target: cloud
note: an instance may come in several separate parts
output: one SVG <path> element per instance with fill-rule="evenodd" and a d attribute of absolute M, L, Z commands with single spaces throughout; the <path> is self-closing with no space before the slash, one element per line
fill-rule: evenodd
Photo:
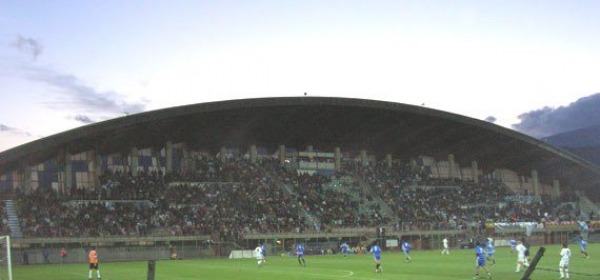
<path fill-rule="evenodd" d="M 0 133 L 8 133 L 21 136 L 25 136 L 29 137 L 34 136 L 30 133 L 17 128 L 12 127 L 2 124 L 0 124 Z"/>
<path fill-rule="evenodd" d="M 76 115 L 73 119 L 84 124 L 90 124 L 96 122 L 93 119 L 88 116 L 84 115 Z"/>
<path fill-rule="evenodd" d="M 0 124 L 0 131 L 11 131 L 15 129 L 2 124 Z"/>
<path fill-rule="evenodd" d="M 493 116 L 489 116 L 484 120 L 491 123 L 495 123 L 497 120 L 497 118 Z"/>
<path fill-rule="evenodd" d="M 37 60 L 38 56 L 42 53 L 44 48 L 42 44 L 38 41 L 34 39 L 25 37 L 18 35 L 16 39 L 10 44 L 15 48 L 21 52 L 31 57 L 33 61 Z"/>
<path fill-rule="evenodd" d="M 26 77 L 30 80 L 47 84 L 54 90 L 48 92 L 44 102 L 49 108 L 60 110 L 67 110 L 79 114 L 74 118 L 78 121 L 83 122 L 93 121 L 94 117 L 112 115 L 112 117 L 121 116 L 124 112 L 135 113 L 144 112 L 146 104 L 140 101 L 136 101 L 130 102 L 122 95 L 114 91 L 100 91 L 86 84 L 74 75 L 64 74 L 47 68 L 27 66 L 21 67 L 25 72 Z"/>
<path fill-rule="evenodd" d="M 588 127 L 596 124 L 600 124 L 600 92 L 590 96 L 584 97 L 566 106 L 561 106 L 557 108 L 546 107 L 518 115 L 520 122 L 512 125 L 513 128 L 528 135 L 539 138 L 554 135 L 560 133 Z"/>

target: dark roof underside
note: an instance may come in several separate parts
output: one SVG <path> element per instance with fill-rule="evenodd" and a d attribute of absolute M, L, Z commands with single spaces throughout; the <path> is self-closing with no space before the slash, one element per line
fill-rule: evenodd
<path fill-rule="evenodd" d="M 300 97 L 296 98 L 270 98 L 224 101 L 183 106 L 137 114 L 90 125 L 38 140 L 0 153 L 0 173 L 17 167 L 20 161 L 37 162 L 56 155 L 57 151 L 68 149 L 73 153 L 96 148 L 100 153 L 127 152 L 133 147 L 163 147 L 167 141 L 188 143 L 192 148 L 207 148 L 215 152 L 222 146 L 239 148 L 244 151 L 252 144 L 268 147 L 273 150 L 280 144 L 301 149 L 309 145 L 323 151 L 332 151 L 334 147 L 340 147 L 344 151 L 358 151 L 363 149 L 382 158 L 388 152 L 396 158 L 406 159 L 422 155 L 430 155 L 443 160 L 451 152 L 462 166 L 470 166 L 470 161 L 477 160 L 480 168 L 487 171 L 497 168 L 508 168 L 528 176 L 535 167 L 541 177 L 552 177 L 574 186 L 597 187 L 600 172 L 597 167 L 569 153 L 522 134 L 485 122 L 445 112 L 403 104 L 369 100 L 319 97 Z"/>

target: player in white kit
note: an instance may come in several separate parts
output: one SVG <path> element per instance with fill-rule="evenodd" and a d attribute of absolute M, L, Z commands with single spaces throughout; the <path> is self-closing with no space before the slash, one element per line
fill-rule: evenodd
<path fill-rule="evenodd" d="M 561 248 L 560 254 L 561 258 L 559 264 L 560 279 L 569 279 L 569 273 L 568 269 L 571 255 L 571 252 L 566 241 L 562 245 L 562 250 Z"/>
<path fill-rule="evenodd" d="M 528 261 L 526 257 L 525 253 L 527 249 L 524 244 L 522 240 L 519 240 L 517 245 L 515 249 L 517 252 L 517 257 L 518 255 L 517 262 L 516 272 L 520 272 L 521 270 L 521 266 L 528 267 L 529 265 Z"/>
<path fill-rule="evenodd" d="M 447 238 L 445 237 L 442 241 L 443 245 L 443 249 L 441 253 L 444 254 L 450 255 L 448 254 L 450 254 L 449 249 L 449 242 Z"/>
<path fill-rule="evenodd" d="M 265 261 L 263 253 L 262 247 L 260 244 L 255 248 L 254 253 L 254 254 L 256 258 L 257 262 L 257 266 L 260 267 L 264 264 Z"/>

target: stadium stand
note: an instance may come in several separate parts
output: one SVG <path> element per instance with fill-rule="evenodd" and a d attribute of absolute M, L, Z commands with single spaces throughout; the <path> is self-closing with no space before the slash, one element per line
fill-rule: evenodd
<path fill-rule="evenodd" d="M 523 232 L 523 228 L 542 230 L 549 227 L 559 231 L 576 229 L 577 221 L 594 216 L 593 202 L 585 194 L 599 183 L 600 173 L 595 166 L 535 139 L 485 123 L 441 112 L 380 102 L 321 98 L 289 99 L 285 98 L 209 104 L 154 112 L 89 126 L 38 141 L 0 154 L 0 191 L 7 200 L 2 201 L 0 230 L 15 236 L 14 228 L 6 229 L 12 212 L 23 235 L 14 244 L 32 250 L 46 243 L 73 242 L 85 247 L 98 240 L 115 247 L 114 255 L 120 254 L 124 243 L 169 248 L 171 240 L 181 243 L 179 254 L 198 256 L 197 250 L 183 251 L 184 244 L 195 242 L 221 256 L 223 243 L 252 248 L 256 242 L 281 238 L 354 238 L 356 246 L 376 238 L 409 236 L 417 248 L 429 248 L 432 243 L 418 236 L 429 233 L 474 236 Z M 563 237 L 558 234 L 538 242 L 557 242 Z M 321 247 L 321 243 L 307 246 L 308 251 Z"/>
<path fill-rule="evenodd" d="M 319 222 L 315 230 L 348 227 L 372 227 L 393 225 L 396 229 L 431 230 L 468 229 L 481 234 L 484 221 L 510 222 L 547 222 L 576 220 L 580 215 L 576 196 L 566 192 L 560 196 L 560 202 L 545 194 L 534 201 L 513 191 L 505 182 L 506 176 L 498 178 L 484 177 L 478 182 L 453 178 L 433 176 L 430 168 L 422 161 L 416 159 L 407 164 L 388 167 L 384 161 L 363 164 L 352 160 L 345 161 L 343 170 L 331 176 L 301 173 L 296 170 L 277 165 L 275 160 L 266 160 L 255 163 L 243 158 L 231 158 L 223 162 L 215 158 L 201 157 L 196 162 L 198 169 L 193 173 L 164 175 L 154 172 L 138 172 L 135 177 L 131 173 L 106 172 L 98 179 L 102 182 L 101 189 L 76 188 L 67 194 L 59 194 L 56 190 L 38 188 L 30 192 L 17 192 L 18 211 L 24 235 L 28 237 L 87 237 L 110 236 L 168 236 L 217 235 L 220 240 L 238 241 L 244 234 L 261 233 L 304 232 L 309 225 L 301 213 L 308 213 Z M 385 215 L 378 201 L 393 211 Z M 281 182 L 291 186 L 291 193 L 286 194 Z M 278 170 L 273 179 L 269 170 Z M 367 185 L 361 187 L 359 179 Z"/>

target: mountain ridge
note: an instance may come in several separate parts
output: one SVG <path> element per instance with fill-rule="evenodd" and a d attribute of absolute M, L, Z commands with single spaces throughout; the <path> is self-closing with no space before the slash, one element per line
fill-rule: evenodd
<path fill-rule="evenodd" d="M 588 127 L 571 131 L 565 132 L 542 138 L 540 140 L 552 145 L 565 149 L 572 153 L 597 165 L 600 165 L 600 124 L 596 124 Z"/>

